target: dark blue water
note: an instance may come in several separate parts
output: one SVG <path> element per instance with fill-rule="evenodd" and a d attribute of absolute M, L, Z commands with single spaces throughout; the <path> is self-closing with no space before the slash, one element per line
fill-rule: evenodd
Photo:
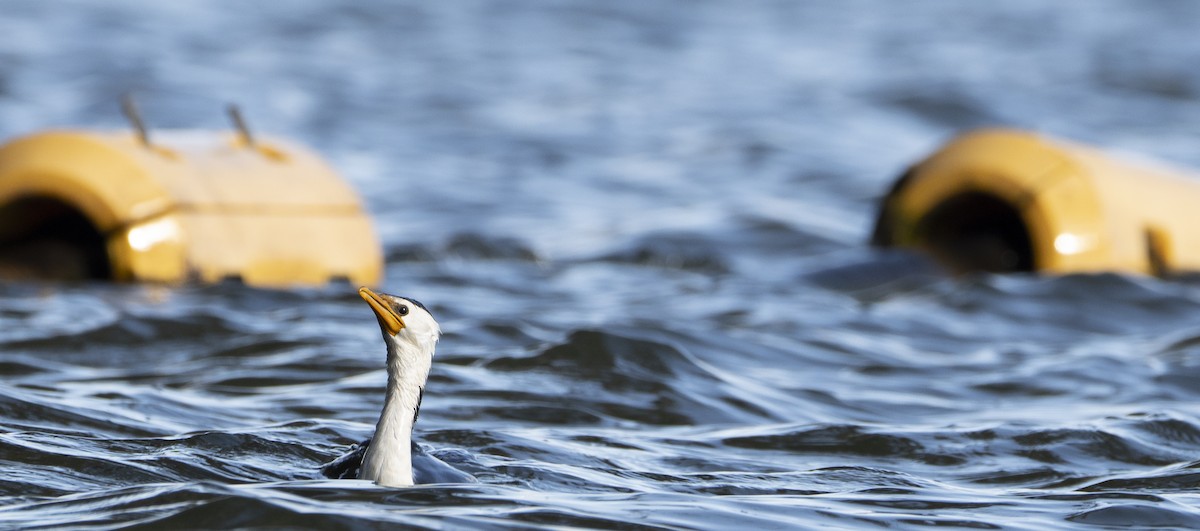
<path fill-rule="evenodd" d="M 1194 39 L 1200 4 L 1181 2 L 640 2 L 169 2 L 0 1 L 0 134 L 5 138 L 52 126 L 124 128 L 115 101 L 132 91 L 156 127 L 224 128 L 223 104 L 239 102 L 255 130 L 295 138 L 321 151 L 363 195 L 382 233 L 388 260 L 386 290 L 425 301 L 445 330 L 415 435 L 425 447 L 478 478 L 480 483 L 384 489 L 365 482 L 320 480 L 317 468 L 372 432 L 382 399 L 384 350 L 369 310 L 348 286 L 280 293 L 240 287 L 9 283 L 0 288 L 0 526 L 9 527 L 478 527 L 702 528 L 945 527 L 1044 529 L 1096 524 L 1200 528 L 1200 282 L 1110 275 L 952 277 L 864 248 L 877 199 L 904 168 L 962 129 L 988 125 L 1018 126 L 1200 168 L 1200 40 Z"/>

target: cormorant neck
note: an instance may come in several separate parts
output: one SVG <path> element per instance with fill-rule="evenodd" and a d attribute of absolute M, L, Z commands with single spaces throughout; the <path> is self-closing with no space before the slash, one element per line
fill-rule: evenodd
<path fill-rule="evenodd" d="M 412 432 L 418 414 L 424 387 L 432 361 L 433 345 L 426 347 L 413 342 L 398 341 L 394 338 L 385 336 L 388 349 L 388 383 L 384 406 L 377 424 L 375 433 L 364 457 L 359 479 L 370 479 L 383 486 L 407 486 L 413 484 L 411 459 Z"/>

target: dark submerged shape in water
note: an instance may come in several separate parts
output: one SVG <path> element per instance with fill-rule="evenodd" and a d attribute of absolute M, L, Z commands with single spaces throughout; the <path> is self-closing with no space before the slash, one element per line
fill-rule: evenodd
<path fill-rule="evenodd" d="M 419 444 L 411 442 L 413 483 L 418 484 L 461 483 L 468 483 L 477 482 L 474 477 L 455 468 L 430 454 Z M 366 439 L 352 447 L 350 452 L 320 468 L 324 476 L 331 479 L 358 479 L 363 459 L 372 440 Z"/>

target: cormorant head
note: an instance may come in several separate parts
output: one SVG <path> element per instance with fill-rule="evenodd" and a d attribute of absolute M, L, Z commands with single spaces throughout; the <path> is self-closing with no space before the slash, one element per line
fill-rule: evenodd
<path fill-rule="evenodd" d="M 361 287 L 358 294 L 370 305 L 376 316 L 385 340 L 401 348 L 409 348 L 413 346 L 432 355 L 434 347 L 440 335 L 440 328 L 426 307 L 417 301 L 403 297 L 376 292 L 366 287 Z"/>

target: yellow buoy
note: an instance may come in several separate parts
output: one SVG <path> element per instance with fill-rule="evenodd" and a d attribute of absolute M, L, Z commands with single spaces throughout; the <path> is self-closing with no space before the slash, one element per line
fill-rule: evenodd
<path fill-rule="evenodd" d="M 365 285 L 378 285 L 382 274 L 382 251 L 372 226 L 355 192 L 313 152 L 279 139 L 252 139 L 244 128 L 241 134 L 187 131 L 155 132 L 153 144 L 143 134 L 75 131 L 45 132 L 14 140 L 0 148 L 0 275 L 64 278 L 108 278 L 126 281 L 178 282 L 192 279 L 207 282 L 237 279 L 251 285 L 274 287 L 321 284 L 338 278 Z"/>
<path fill-rule="evenodd" d="M 874 245 L 918 248 L 928 252 L 953 269 L 960 271 L 1129 272 L 1161 275 L 1173 272 L 1200 270 L 1200 176 L 1154 163 L 1123 161 L 1094 148 L 1024 132 L 1005 130 L 980 130 L 955 139 L 905 173 L 883 199 L 872 240 Z"/>

